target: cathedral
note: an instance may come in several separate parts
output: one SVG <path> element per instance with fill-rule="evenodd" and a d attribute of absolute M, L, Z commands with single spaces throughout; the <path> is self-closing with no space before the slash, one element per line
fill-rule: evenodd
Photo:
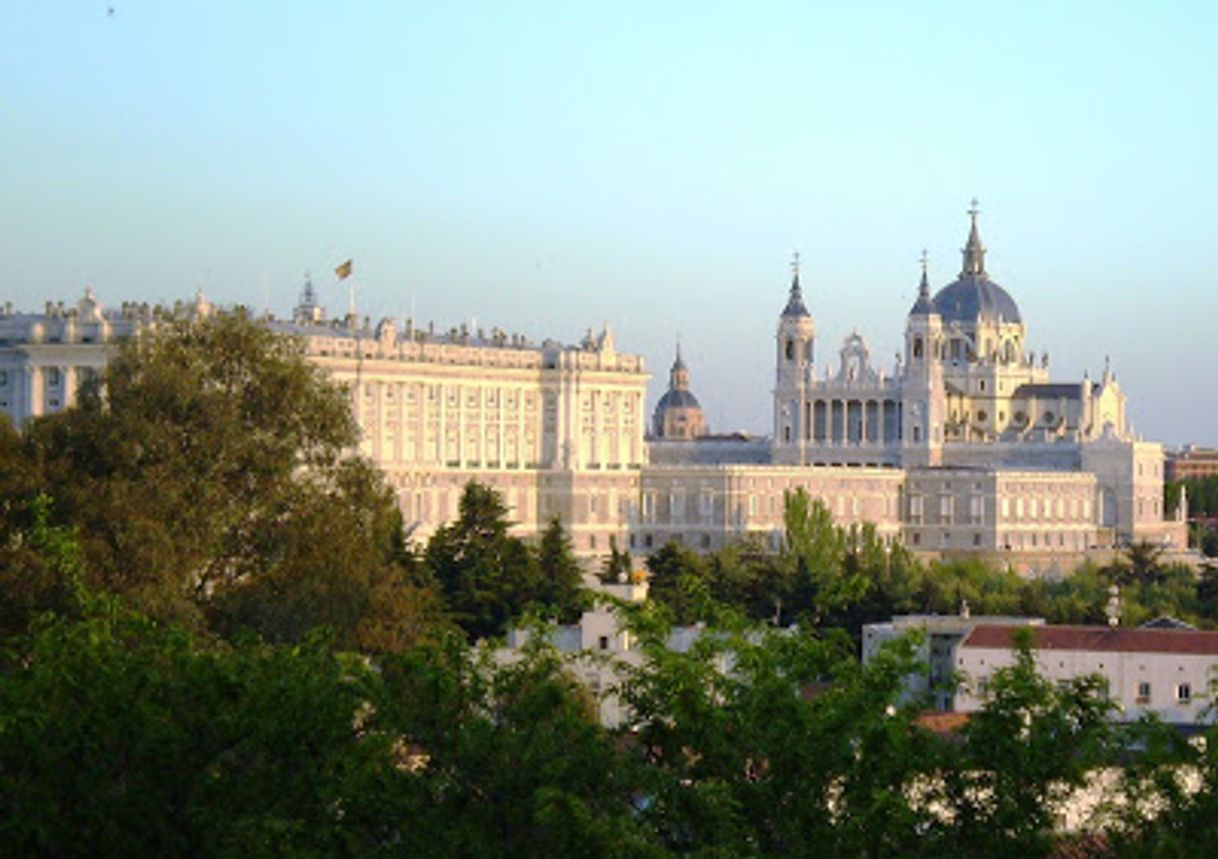
<path fill-rule="evenodd" d="M 864 338 L 851 333 L 832 362 L 817 363 L 815 324 L 796 265 L 775 329 L 772 431 L 769 437 L 711 434 L 678 347 L 667 390 L 646 417 L 646 369 L 640 356 L 618 351 L 609 326 L 569 344 L 500 331 L 421 328 L 412 320 L 329 319 L 308 282 L 290 319 L 266 319 L 271 329 L 302 340 L 306 357 L 348 390 L 365 454 L 384 470 L 415 537 L 424 538 L 455 515 L 463 485 L 474 479 L 501 491 L 520 534 L 537 533 L 552 516 L 564 521 L 581 556 L 603 555 L 614 545 L 642 555 L 672 540 L 706 551 L 748 535 L 779 545 L 785 492 L 802 487 L 844 524 L 872 523 L 883 538 L 932 556 L 978 555 L 1023 571 L 1061 571 L 1093 553 L 1140 540 L 1184 548 L 1185 524 L 1162 510 L 1163 450 L 1133 435 L 1125 418 L 1125 396 L 1108 366 L 1098 379 L 1050 382 L 1049 355 L 1032 351 L 1016 300 L 988 274 L 975 205 L 957 278 L 932 292 L 924 258 L 918 297 L 907 314 L 902 355 L 887 371 L 874 365 Z M 71 406 L 79 380 L 102 369 L 118 342 L 153 327 L 168 314 L 206 315 L 212 309 L 202 296 L 168 309 L 128 303 L 107 311 L 90 290 L 76 305 L 48 304 L 41 314 L 0 307 L 0 409 L 17 423 Z"/>

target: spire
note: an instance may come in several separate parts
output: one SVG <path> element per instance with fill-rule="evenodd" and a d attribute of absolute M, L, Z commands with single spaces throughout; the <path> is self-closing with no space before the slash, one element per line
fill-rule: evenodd
<path fill-rule="evenodd" d="M 980 239 L 977 224 L 977 217 L 980 212 L 978 206 L 978 200 L 974 197 L 971 202 L 968 212 L 971 218 L 971 228 L 966 246 L 962 249 L 963 257 L 963 266 L 960 277 L 971 277 L 985 279 L 987 276 L 984 265 L 985 247 Z"/>
<path fill-rule="evenodd" d="M 676 341 L 676 352 L 675 359 L 670 370 L 670 378 L 669 389 L 673 391 L 689 390 L 690 386 L 690 374 L 681 357 L 680 337 L 678 333 Z"/>
<path fill-rule="evenodd" d="M 810 316 L 802 297 L 802 292 L 800 282 L 800 254 L 795 251 L 791 265 L 793 275 L 788 302 L 782 316 L 788 317 Z"/>
<path fill-rule="evenodd" d="M 924 248 L 920 257 L 921 271 L 921 278 L 919 288 L 918 297 L 910 311 L 910 315 L 928 315 L 936 312 L 935 308 L 930 295 L 928 276 L 928 257 L 927 252 Z"/>

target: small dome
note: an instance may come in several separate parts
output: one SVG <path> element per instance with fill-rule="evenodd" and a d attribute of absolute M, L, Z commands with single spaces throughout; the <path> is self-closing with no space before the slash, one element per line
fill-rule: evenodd
<path fill-rule="evenodd" d="M 656 407 L 656 412 L 660 413 L 671 408 L 701 408 L 699 403 L 695 396 L 689 390 L 676 390 L 670 389 L 659 400 Z"/>
<path fill-rule="evenodd" d="M 1012 323 L 1022 322 L 1018 307 L 1007 291 L 983 275 L 965 274 L 954 282 L 940 289 L 933 299 L 933 305 L 945 323 L 956 321 L 964 323 L 973 323 L 981 321 Z"/>

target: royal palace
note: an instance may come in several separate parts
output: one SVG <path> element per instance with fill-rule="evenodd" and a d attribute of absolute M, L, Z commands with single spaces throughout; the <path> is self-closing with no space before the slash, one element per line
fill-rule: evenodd
<path fill-rule="evenodd" d="M 572 345 L 462 327 L 442 332 L 393 321 L 329 320 L 307 282 L 291 319 L 265 321 L 272 329 L 301 339 L 307 357 L 349 389 L 365 453 L 382 468 L 397 492 L 405 519 L 420 539 L 454 516 L 464 484 L 477 480 L 500 490 L 521 533 L 534 533 L 553 516 L 561 517 L 582 556 L 606 553 L 612 543 L 641 555 L 672 540 L 707 550 L 751 533 L 776 542 L 781 534 L 784 493 L 800 486 L 825 503 L 838 523 L 874 523 L 880 534 L 925 554 L 980 554 L 1022 569 L 1064 569 L 1087 554 L 1139 540 L 1183 548 L 1184 522 L 1162 510 L 1163 446 L 1137 438 L 1126 421 L 1126 397 L 1109 367 L 1095 380 L 1051 381 L 1047 354 L 1034 354 L 1016 301 L 988 275 L 975 209 L 959 276 L 932 292 L 924 262 L 918 297 L 907 314 L 902 355 L 890 370 L 874 366 L 862 336 L 848 336 L 832 365 L 817 360 L 815 322 L 803 295 L 797 265 L 775 329 L 772 436 L 711 435 L 679 353 L 671 369 L 668 390 L 651 411 L 645 402 L 648 374 L 641 356 L 619 352 L 608 326 Z M 82 378 L 103 368 L 116 343 L 154 325 L 168 314 L 211 312 L 203 297 L 172 309 L 128 303 L 106 310 L 88 290 L 74 306 L 48 303 L 40 314 L 0 308 L 0 407 L 15 423 L 70 407 Z"/>

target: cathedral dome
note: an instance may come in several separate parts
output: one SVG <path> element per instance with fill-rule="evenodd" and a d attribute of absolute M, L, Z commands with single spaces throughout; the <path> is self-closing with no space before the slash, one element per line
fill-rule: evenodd
<path fill-rule="evenodd" d="M 1021 323 L 1020 312 L 1015 302 L 1006 290 L 986 277 L 968 274 L 939 290 L 933 300 L 934 307 L 945 323 L 956 321 L 967 323 L 982 321 L 999 321 L 1005 323 Z"/>
<path fill-rule="evenodd" d="M 972 221 L 968 240 L 963 250 L 963 266 L 957 280 L 939 290 L 933 300 L 934 308 L 945 322 L 975 323 L 980 321 L 1010 323 L 1021 323 L 1021 317 L 1016 303 L 1005 289 L 989 279 L 984 263 L 986 249 L 980 239 L 977 227 L 978 210 L 975 199 L 969 211 Z"/>
<path fill-rule="evenodd" d="M 692 439 L 706 434 L 705 420 L 700 404 L 690 389 L 690 373 L 681 358 L 678 344 L 677 355 L 670 371 L 670 381 L 669 388 L 656 404 L 652 420 L 654 437 L 669 439 Z"/>
<path fill-rule="evenodd" d="M 657 402 L 656 411 L 658 415 L 670 409 L 701 409 L 700 404 L 692 392 L 687 390 L 675 390 L 669 389 Z"/>

